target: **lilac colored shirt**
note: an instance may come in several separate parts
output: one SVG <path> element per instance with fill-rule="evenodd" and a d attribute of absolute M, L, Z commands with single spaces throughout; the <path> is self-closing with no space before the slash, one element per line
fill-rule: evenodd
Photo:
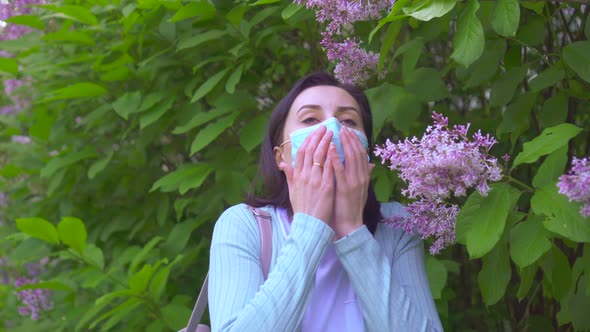
<path fill-rule="evenodd" d="M 337 332 L 358 332 L 364 330 L 362 314 L 355 294 L 346 271 L 337 256 L 332 242 L 328 247 L 321 260 L 316 273 L 315 286 L 312 292 L 310 302 L 306 310 L 302 320 L 301 331 L 306 332 L 312 332 L 317 331 L 328 332 L 332 331 Z M 290 234 L 292 220 L 288 216 L 287 210 L 282 208 L 277 208 L 276 211 L 281 221 L 285 237 Z"/>

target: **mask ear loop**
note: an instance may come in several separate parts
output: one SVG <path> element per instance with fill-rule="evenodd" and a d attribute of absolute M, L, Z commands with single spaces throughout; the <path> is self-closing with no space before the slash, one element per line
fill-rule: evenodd
<path fill-rule="evenodd" d="M 291 142 L 290 138 L 289 140 L 287 140 L 282 143 L 278 146 L 278 148 L 282 148 L 285 144 Z"/>

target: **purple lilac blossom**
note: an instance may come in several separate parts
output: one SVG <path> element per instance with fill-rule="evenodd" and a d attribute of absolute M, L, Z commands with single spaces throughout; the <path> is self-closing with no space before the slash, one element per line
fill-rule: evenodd
<path fill-rule="evenodd" d="M 430 248 L 430 253 L 435 254 L 455 241 L 454 232 L 458 206 L 446 203 L 449 198 L 466 196 L 469 189 L 475 189 L 484 196 L 488 194 L 490 188 L 488 183 L 501 180 L 502 171 L 496 158 L 488 153 L 497 140 L 478 131 L 472 135 L 472 140 L 467 136 L 470 124 L 449 127 L 448 119 L 440 114 L 433 112 L 433 125 L 429 126 L 421 139 L 414 137 L 394 144 L 388 139 L 384 146 L 375 147 L 375 155 L 381 157 L 383 163 L 390 162 L 389 168 L 398 172 L 401 179 L 409 186 L 401 191 L 403 195 L 416 201 L 408 205 L 406 209 L 409 213 L 407 218 L 392 220 L 393 224 L 398 225 L 410 233 L 419 234 L 424 238 L 435 237 L 435 242 Z"/>
<path fill-rule="evenodd" d="M 379 60 L 379 55 L 373 52 L 367 51 L 360 47 L 360 43 L 354 39 L 348 38 L 341 42 L 337 42 L 330 36 L 324 33 L 324 38 L 321 43 L 327 55 L 329 61 L 337 62 L 334 72 L 335 77 L 342 82 L 346 84 L 361 84 L 365 82 L 370 78 L 371 74 L 377 71 Z"/>
<path fill-rule="evenodd" d="M 27 136 L 17 135 L 13 135 L 11 139 L 12 141 L 13 142 L 23 144 L 30 144 L 31 142 L 31 138 Z"/>
<path fill-rule="evenodd" d="M 346 38 L 342 41 L 342 35 L 353 30 L 353 23 L 363 21 L 381 18 L 382 14 L 389 11 L 396 0 L 375 0 L 369 1 L 347 0 L 293 0 L 300 5 L 304 5 L 309 9 L 314 9 L 316 13 L 316 21 L 321 22 L 328 22 L 326 29 L 322 34 L 323 38 L 321 44 L 330 61 L 336 64 L 334 74 L 337 79 L 344 83 L 361 85 L 366 82 L 378 70 L 379 54 L 365 50 L 360 47 L 360 43 L 354 39 Z"/>
<path fill-rule="evenodd" d="M 27 289 L 17 292 L 17 298 L 24 304 L 18 310 L 20 315 L 29 316 L 33 320 L 39 320 L 39 314 L 43 311 L 51 310 L 53 308 L 53 304 L 50 298 L 51 294 L 50 290 L 37 288 L 35 289 Z M 24 277 L 20 277 L 15 280 L 15 287 L 21 287 L 28 284 L 33 284 L 37 283 L 37 277 L 28 278 Z"/>
<path fill-rule="evenodd" d="M 566 195 L 570 201 L 574 201 L 583 203 L 580 212 L 581 216 L 590 217 L 590 159 L 588 158 L 579 159 L 574 157 L 572 161 L 572 165 L 570 171 L 566 174 L 560 176 L 557 185 L 560 194 Z"/>
<path fill-rule="evenodd" d="M 395 1 L 389 0 L 375 0 L 369 1 L 347 0 L 294 0 L 298 5 L 304 5 L 309 9 L 315 9 L 316 13 L 316 20 L 319 22 L 329 22 L 328 26 L 326 30 L 329 34 L 340 34 L 343 27 L 346 27 L 355 22 L 381 18 L 383 12 L 390 10 Z"/>

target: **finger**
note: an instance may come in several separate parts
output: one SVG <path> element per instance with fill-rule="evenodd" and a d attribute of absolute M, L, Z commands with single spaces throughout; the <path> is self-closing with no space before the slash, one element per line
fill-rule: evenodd
<path fill-rule="evenodd" d="M 321 125 L 318 129 L 314 130 L 309 136 L 311 136 L 309 142 L 305 148 L 303 162 L 303 169 L 311 169 L 313 165 L 314 161 L 314 154 L 317 148 L 319 143 L 327 129 L 325 125 Z"/>
<path fill-rule="evenodd" d="M 351 137 L 351 133 L 349 128 L 344 128 L 340 134 L 342 143 L 342 147 L 345 157 L 345 171 L 347 175 L 355 176 L 358 172 L 357 171 L 358 167 L 357 154 L 354 144 Z"/>
<path fill-rule="evenodd" d="M 361 172 L 359 175 L 367 174 L 368 170 L 367 152 L 361 143 L 360 139 L 352 129 L 349 129 L 348 133 L 350 136 L 350 141 L 351 141 L 355 156 L 357 157 L 357 170 Z"/>
<path fill-rule="evenodd" d="M 372 174 L 373 170 L 374 170 L 376 165 L 372 163 L 368 163 L 369 173 L 369 175 Z"/>
<path fill-rule="evenodd" d="M 310 143 L 311 139 L 314 137 L 315 131 L 313 132 L 307 136 L 299 147 L 296 154 L 295 161 L 295 167 L 294 171 L 297 173 L 301 172 L 304 166 L 305 162 L 305 155 L 307 147 L 311 144 Z"/>
<path fill-rule="evenodd" d="M 318 163 L 322 166 L 323 166 L 326 160 L 329 146 L 333 135 L 333 131 L 326 130 L 321 139 L 314 153 L 313 164 Z"/>
<path fill-rule="evenodd" d="M 345 170 L 344 166 L 340 160 L 335 145 L 331 142 L 329 149 L 328 155 L 329 155 L 330 162 L 332 166 L 334 174 L 336 178 L 337 185 L 340 184 L 343 186 L 346 184 L 346 179 Z"/>
<path fill-rule="evenodd" d="M 292 188 L 293 176 L 293 174 L 294 170 L 292 166 L 284 162 L 280 162 L 279 167 L 279 169 L 283 171 L 285 175 L 289 188 Z"/>
<path fill-rule="evenodd" d="M 334 168 L 333 164 L 332 159 L 333 158 L 328 155 L 327 154 L 323 169 L 322 178 L 323 183 L 322 186 L 325 189 L 330 192 L 333 192 L 334 182 Z M 330 145 L 334 145 L 331 142 Z"/>

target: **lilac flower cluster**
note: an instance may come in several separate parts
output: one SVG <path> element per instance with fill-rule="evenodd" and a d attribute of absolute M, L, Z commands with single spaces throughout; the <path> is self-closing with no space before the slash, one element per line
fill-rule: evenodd
<path fill-rule="evenodd" d="M 34 320 L 38 320 L 41 312 L 51 310 L 53 307 L 53 303 L 51 300 L 51 292 L 46 289 L 37 288 L 18 291 L 16 295 L 18 299 L 22 304 L 18 309 L 20 315 L 29 317 Z M 47 257 L 36 263 L 23 264 L 23 266 L 27 273 L 24 275 L 15 271 L 14 274 L 14 286 L 18 288 L 26 285 L 38 283 L 40 274 L 44 272 L 49 261 Z M 7 274 L 2 276 L 3 278 L 3 282 L 7 283 L 10 278 Z M 5 259 L 0 265 L 7 267 L 11 264 Z M 9 270 L 8 268 L 4 270 Z"/>
<path fill-rule="evenodd" d="M 580 214 L 586 217 L 590 217 L 590 159 L 588 158 L 579 159 L 574 157 L 570 171 L 566 174 L 560 176 L 557 186 L 559 189 L 559 193 L 567 196 L 570 202 L 571 201 L 583 202 L 583 205 L 580 210 Z"/>
<path fill-rule="evenodd" d="M 389 161 L 390 169 L 398 171 L 400 178 L 409 185 L 401 193 L 414 201 L 407 206 L 408 218 L 395 218 L 392 222 L 409 232 L 419 234 L 424 238 L 435 237 L 435 242 L 430 248 L 430 253 L 435 254 L 455 241 L 455 224 L 459 206 L 448 202 L 450 198 L 466 196 L 468 191 L 473 188 L 483 195 L 487 195 L 490 189 L 488 182 L 502 180 L 502 171 L 496 158 L 489 154 L 490 149 L 497 141 L 489 135 L 484 135 L 479 131 L 472 135 L 472 141 L 467 135 L 470 124 L 449 127 L 447 118 L 434 112 L 432 116 L 434 124 L 429 126 L 421 139 L 414 137 L 395 144 L 388 139 L 384 146 L 376 146 L 375 155 L 381 157 L 383 163 Z"/>
<path fill-rule="evenodd" d="M 351 30 L 354 22 L 365 21 L 382 17 L 383 13 L 390 10 L 396 0 L 373 0 L 369 1 L 347 0 L 293 0 L 298 4 L 303 4 L 309 9 L 315 9 L 317 22 L 328 22 L 326 29 L 322 34 L 323 38 L 321 44 L 326 52 L 329 60 L 336 63 L 335 76 L 344 83 L 353 84 L 362 84 L 367 81 L 371 74 L 377 72 L 379 58 L 378 54 L 364 50 L 356 39 L 347 38 L 339 42 L 335 37 Z"/>
<path fill-rule="evenodd" d="M 13 16 L 31 14 L 33 8 L 31 5 L 44 3 L 44 1 L 34 0 L 9 0 L 11 1 L 0 0 L 0 21 L 5 21 Z M 21 36 L 30 32 L 30 28 L 26 26 L 14 24 L 8 24 L 0 30 L 0 40 L 12 40 L 17 39 Z"/>

